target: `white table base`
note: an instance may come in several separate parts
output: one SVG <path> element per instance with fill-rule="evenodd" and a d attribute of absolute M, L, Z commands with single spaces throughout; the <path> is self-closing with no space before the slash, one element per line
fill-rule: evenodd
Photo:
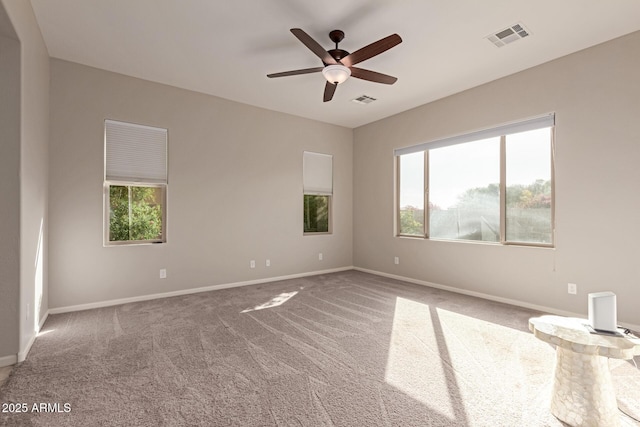
<path fill-rule="evenodd" d="M 602 356 L 578 353 L 557 346 L 556 351 L 556 358 L 555 377 L 552 394 L 551 407 L 552 414 L 562 421 L 572 426 L 599 426 L 616 427 L 620 425 L 618 408 L 607 358 Z"/>

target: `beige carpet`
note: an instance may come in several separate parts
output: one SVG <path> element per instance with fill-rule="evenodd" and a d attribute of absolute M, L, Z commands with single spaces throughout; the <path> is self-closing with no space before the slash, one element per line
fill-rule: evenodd
<path fill-rule="evenodd" d="M 547 411 L 555 350 L 533 337 L 527 328 L 528 318 L 539 314 L 523 309 L 353 271 L 50 316 L 25 362 L 16 367 L 0 391 L 0 402 L 26 403 L 30 410 L 25 414 L 0 414 L 0 425 L 33 426 L 410 426 L 563 426 Z M 640 371 L 626 361 L 611 362 L 619 398 L 625 409 L 640 417 L 637 401 L 640 394 Z M 34 403 L 49 403 L 62 412 L 31 412 Z M 623 426 L 639 425 L 621 415 Z"/>
<path fill-rule="evenodd" d="M 12 366 L 9 366 L 5 367 L 1 367 L 0 370 L 0 388 L 5 382 L 9 375 L 12 370 Z"/>

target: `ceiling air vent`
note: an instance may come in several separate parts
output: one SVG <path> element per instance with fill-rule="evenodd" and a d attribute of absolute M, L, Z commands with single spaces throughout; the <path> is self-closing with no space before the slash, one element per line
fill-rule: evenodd
<path fill-rule="evenodd" d="M 377 99 L 366 95 L 362 95 L 358 97 L 351 100 L 356 103 L 365 105 L 370 103 L 377 100 Z"/>
<path fill-rule="evenodd" d="M 523 24 L 519 23 L 504 29 L 488 36 L 486 38 L 493 43 L 496 47 L 501 47 L 513 42 L 521 39 L 530 35 L 529 31 L 525 28 Z"/>

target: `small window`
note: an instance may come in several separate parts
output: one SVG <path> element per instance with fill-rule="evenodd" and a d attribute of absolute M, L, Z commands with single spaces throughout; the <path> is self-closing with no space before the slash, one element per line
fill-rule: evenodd
<path fill-rule="evenodd" d="M 329 228 L 330 196 L 318 195 L 304 195 L 304 233 L 329 233 Z"/>
<path fill-rule="evenodd" d="M 165 194 L 165 186 L 115 185 L 117 184 L 109 184 L 109 242 L 164 242 L 163 217 Z"/>
<path fill-rule="evenodd" d="M 167 130 L 134 124 L 105 120 L 105 166 L 104 199 L 105 210 L 104 239 L 106 245 L 153 243 L 162 243 L 166 241 L 167 159 Z"/>
<path fill-rule="evenodd" d="M 331 210 L 333 189 L 332 168 L 333 155 L 309 152 L 303 152 L 303 234 L 331 233 Z"/>

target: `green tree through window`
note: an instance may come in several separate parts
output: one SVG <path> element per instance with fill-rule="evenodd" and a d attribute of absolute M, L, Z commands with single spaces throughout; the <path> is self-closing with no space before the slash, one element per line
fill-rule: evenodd
<path fill-rule="evenodd" d="M 539 179 L 528 185 L 518 184 L 506 187 L 507 233 L 510 240 L 525 242 L 529 241 L 547 243 L 551 242 L 551 181 Z M 486 198 L 494 198 L 496 204 L 499 197 L 499 184 L 490 184 L 485 187 L 471 188 L 461 195 L 455 209 L 464 211 L 477 209 L 477 205 L 482 204 Z M 477 229 L 464 238 L 470 240 L 481 240 L 480 223 L 477 223 Z M 499 227 L 495 223 L 494 228 Z"/>
<path fill-rule="evenodd" d="M 162 207 L 163 189 L 159 187 L 143 187 L 133 186 L 111 185 L 109 189 L 110 215 L 109 241 L 153 241 L 162 239 Z"/>
<path fill-rule="evenodd" d="M 304 195 L 304 233 L 329 233 L 329 220 L 330 196 L 318 195 Z"/>

